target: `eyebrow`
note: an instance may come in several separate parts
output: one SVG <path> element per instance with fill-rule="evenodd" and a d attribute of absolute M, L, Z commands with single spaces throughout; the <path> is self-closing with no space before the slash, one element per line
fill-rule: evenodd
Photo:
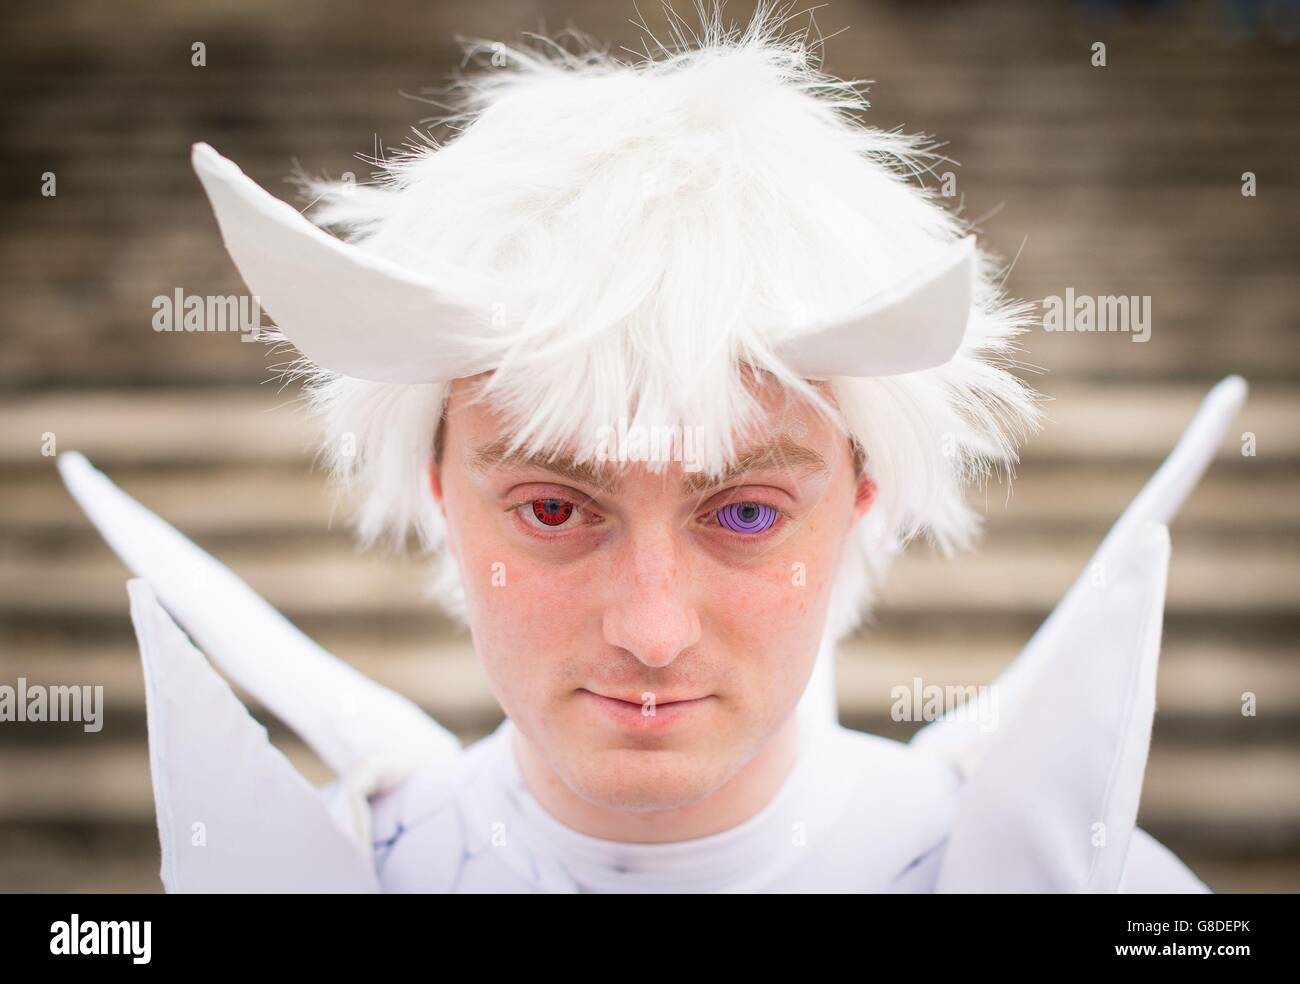
<path fill-rule="evenodd" d="M 504 437 L 484 446 L 466 453 L 465 464 L 469 470 L 478 473 L 501 467 L 532 467 L 551 472 L 569 480 L 595 488 L 604 494 L 613 495 L 618 493 L 622 483 L 606 468 L 601 468 L 589 462 L 578 462 L 570 455 L 562 454 L 549 459 L 542 455 L 528 455 L 521 449 L 510 451 L 511 439 Z M 825 472 L 829 469 L 822 454 L 784 437 L 741 453 L 735 462 L 717 479 L 704 474 L 688 474 L 682 484 L 682 495 L 697 495 L 751 471 L 774 468 L 797 469 Z"/>

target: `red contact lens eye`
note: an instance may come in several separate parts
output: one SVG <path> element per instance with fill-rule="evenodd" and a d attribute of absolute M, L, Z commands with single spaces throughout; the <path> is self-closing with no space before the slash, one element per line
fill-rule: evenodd
<path fill-rule="evenodd" d="M 563 524 L 569 517 L 573 510 L 573 504 L 567 500 L 549 499 L 533 499 L 532 506 L 534 515 L 544 524 L 550 526 L 557 526 Z"/>

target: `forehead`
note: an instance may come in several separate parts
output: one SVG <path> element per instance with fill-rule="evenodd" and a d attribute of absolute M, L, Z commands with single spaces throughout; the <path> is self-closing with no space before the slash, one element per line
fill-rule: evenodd
<path fill-rule="evenodd" d="M 612 495 L 618 494 L 623 488 L 626 475 L 625 468 L 620 463 L 583 461 L 570 452 L 545 456 L 510 450 L 510 438 L 501 438 L 490 445 L 467 448 L 462 458 L 468 471 L 480 474 L 494 469 L 516 467 L 541 467 Z M 795 442 L 786 434 L 773 439 L 755 443 L 740 450 L 734 463 L 719 477 L 686 470 L 679 480 L 682 495 L 694 495 L 737 476 L 753 472 L 778 470 L 789 473 L 828 473 L 831 466 L 819 451 Z"/>
<path fill-rule="evenodd" d="M 713 474 L 688 464 L 693 439 L 687 427 L 642 428 L 642 451 L 653 447 L 657 461 L 663 461 L 667 477 L 688 496 L 748 472 L 781 472 L 801 476 L 832 473 L 838 451 L 848 448 L 848 439 L 803 399 L 792 399 L 782 386 L 770 385 L 754 392 L 763 411 L 743 433 L 732 433 L 733 459 L 721 473 Z M 613 495 L 645 468 L 645 459 L 632 452 L 622 459 L 601 456 L 601 449 L 560 448 L 530 455 L 525 447 L 513 447 L 515 433 L 504 414 L 477 393 L 482 376 L 454 380 L 439 429 L 438 448 L 440 456 L 452 445 L 452 453 L 468 472 L 479 475 L 502 469 L 540 467 Z M 612 453 L 618 440 L 630 445 L 638 438 L 624 419 L 621 432 L 615 424 L 604 427 L 604 448 Z M 671 456 L 658 456 L 672 447 Z"/>

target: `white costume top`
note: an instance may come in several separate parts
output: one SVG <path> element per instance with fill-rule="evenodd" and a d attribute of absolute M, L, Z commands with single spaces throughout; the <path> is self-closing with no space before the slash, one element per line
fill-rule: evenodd
<path fill-rule="evenodd" d="M 627 844 L 583 835 L 555 820 L 529 792 L 514 757 L 512 722 L 507 717 L 496 730 L 446 767 L 431 767 L 373 805 L 377 871 L 385 891 L 603 892 L 888 890 L 910 865 L 933 852 L 944 838 L 959 783 L 947 765 L 902 744 L 836 726 L 806 728 L 796 765 L 774 798 L 753 817 L 722 833 L 680 842 Z"/>
<path fill-rule="evenodd" d="M 162 852 L 162 880 L 169 891 L 665 892 L 1208 891 L 1182 862 L 1135 825 L 1150 737 L 1169 550 L 1168 523 L 1215 453 L 1245 396 L 1245 382 L 1231 376 L 1213 390 L 1173 453 L 1116 524 L 1070 592 L 998 680 L 1000 727 L 987 733 L 972 716 L 931 722 L 907 744 L 846 729 L 834 719 L 833 649 L 825 644 L 798 712 L 801 744 L 795 767 L 773 799 L 744 823 L 712 836 L 673 843 L 625 844 L 585 836 L 556 821 L 531 796 L 514 759 L 510 720 L 468 749 L 415 705 L 363 676 L 317 646 L 217 561 L 123 493 L 78 454 L 61 455 L 60 470 L 74 496 L 137 577 L 127 584 L 145 672 L 151 761 Z M 314 788 L 267 739 L 213 663 L 301 736 L 339 776 L 323 789 Z"/>
<path fill-rule="evenodd" d="M 512 746 L 513 723 L 509 719 L 453 761 L 428 767 L 397 790 L 376 799 L 373 809 L 376 871 L 385 892 L 603 892 L 626 893 L 705 892 L 933 892 L 957 801 L 960 779 L 950 766 L 909 745 L 835 725 L 809 728 L 794 768 L 774 798 L 757 814 L 726 832 L 679 842 L 629 844 L 586 836 L 559 823 L 531 796 L 517 765 Z M 1190 871 L 1150 837 L 1142 833 L 1131 847 L 1123 891 L 1208 891 Z"/>

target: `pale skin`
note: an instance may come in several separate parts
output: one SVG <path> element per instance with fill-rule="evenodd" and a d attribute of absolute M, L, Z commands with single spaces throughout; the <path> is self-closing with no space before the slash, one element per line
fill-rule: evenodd
<path fill-rule="evenodd" d="M 468 399 L 477 378 L 456 380 L 449 395 L 438 461 L 430 466 L 430 485 L 463 577 L 471 636 L 493 692 L 520 735 L 515 750 L 525 782 L 541 806 L 561 823 L 589 836 L 626 842 L 668 842 L 707 836 L 739 825 L 768 803 L 791 771 L 799 747 L 795 708 L 813 670 L 833 580 L 847 536 L 872 503 L 877 489 L 866 473 L 858 474 L 847 436 L 800 400 L 779 405 L 775 382 L 754 392 L 773 411 L 765 430 L 736 439 L 741 453 L 784 440 L 809 454 L 756 460 L 751 469 L 706 489 L 682 487 L 689 475 L 673 460 L 657 475 L 641 462 L 595 464 L 596 474 L 556 471 L 545 463 L 497 458 L 491 451 L 506 430 L 488 405 Z"/>

